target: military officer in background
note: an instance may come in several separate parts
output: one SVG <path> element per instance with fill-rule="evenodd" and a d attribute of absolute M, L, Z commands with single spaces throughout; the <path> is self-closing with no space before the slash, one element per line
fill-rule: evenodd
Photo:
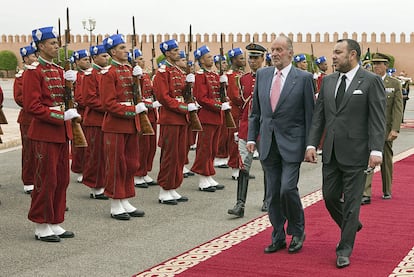
<path fill-rule="evenodd" d="M 152 169 L 156 150 L 157 130 L 157 118 L 158 114 L 157 111 L 161 104 L 156 100 L 150 75 L 146 72 L 143 72 L 140 76 L 141 93 L 144 102 L 148 110 L 147 113 L 149 120 L 154 131 L 154 135 L 140 135 L 138 138 L 138 142 L 140 151 L 139 160 L 139 164 L 137 172 L 135 172 L 134 181 L 136 187 L 144 188 L 148 188 L 148 185 L 158 185 L 148 174 Z M 133 49 L 133 58 L 138 66 L 142 69 L 145 68 L 145 61 L 141 49 Z"/>
<path fill-rule="evenodd" d="M 33 177 L 34 179 L 33 170 L 33 159 L 34 157 L 31 151 L 30 142 L 27 136 L 28 129 L 32 120 L 32 116 L 28 113 L 27 113 L 23 107 L 23 79 L 26 68 L 26 66 L 31 64 L 37 61 L 36 50 L 34 43 L 20 49 L 20 53 L 23 61 L 23 69 L 16 74 L 14 83 L 13 88 L 13 92 L 15 101 L 21 108 L 18 117 L 17 121 L 20 126 L 20 130 L 22 146 L 22 159 L 21 163 L 22 167 L 22 173 L 23 189 L 25 193 L 30 194 L 34 188 L 33 183 Z"/>
<path fill-rule="evenodd" d="M 104 134 L 104 152 L 105 172 L 104 181 L 105 189 L 104 193 L 111 199 L 111 217 L 118 220 L 128 220 L 132 217 L 141 217 L 145 215 L 144 211 L 139 210 L 127 200 L 135 196 L 134 179 L 134 174 L 138 167 L 139 156 L 138 141 L 138 131 L 142 129 L 136 117 L 140 113 L 148 111 L 143 102 L 134 103 L 133 96 L 133 77 L 142 74 L 142 69 L 136 67 L 132 70 L 128 62 L 128 50 L 123 35 L 117 34 L 106 38 L 103 42 L 104 47 L 112 59 L 111 66 L 107 69 L 101 71 L 102 76 L 99 88 L 102 104 L 106 113 L 103 120 L 102 127 Z"/>
<path fill-rule="evenodd" d="M 308 69 L 308 64 L 306 59 L 306 55 L 304 54 L 299 54 L 294 57 L 294 63 L 296 67 L 302 70 L 307 71 Z"/>
<path fill-rule="evenodd" d="M 393 141 L 398 137 L 400 129 L 400 124 L 402 120 L 403 109 L 401 84 L 399 80 L 386 74 L 390 59 L 387 55 L 380 53 L 375 53 L 372 57 L 373 72 L 381 77 L 385 88 L 387 101 L 386 106 L 386 134 L 383 151 L 383 161 L 381 165 L 382 189 L 383 194 L 381 199 L 391 199 L 392 191 L 393 165 L 393 151 L 392 149 Z M 361 202 L 362 205 L 371 203 L 373 170 L 372 172 L 368 174 L 366 179 L 365 188 Z"/>
<path fill-rule="evenodd" d="M 204 45 L 196 50 L 194 53 L 195 60 L 199 61 L 200 69 L 196 73 L 194 88 L 194 94 L 198 102 L 202 107 L 198 115 L 204 131 L 199 132 L 197 141 L 196 156 L 191 171 L 195 173 L 199 174 L 199 191 L 216 192 L 214 191 L 224 189 L 224 185 L 222 185 L 213 179 L 215 172 L 213 161 L 217 155 L 218 142 L 220 134 L 220 128 L 223 124 L 223 111 L 231 109 L 229 102 L 221 102 L 220 97 L 220 83 L 227 84 L 228 79 L 225 73 L 221 77 L 213 71 L 213 56 L 208 47 Z"/>
<path fill-rule="evenodd" d="M 34 158 L 33 164 L 34 172 L 32 199 L 28 217 L 35 225 L 35 238 L 41 241 L 50 242 L 58 242 L 63 238 L 74 238 L 74 232 L 64 230 L 60 225 L 64 220 L 66 204 L 66 192 L 69 182 L 69 141 L 72 137 L 71 119 L 81 116 L 75 109 L 69 109 L 63 112 L 65 92 L 64 88 L 65 82 L 64 78 L 69 81 L 74 81 L 77 77 L 70 71 L 64 73 L 62 68 L 52 62 L 58 56 L 59 48 L 56 29 L 52 27 L 43 27 L 32 31 L 32 37 L 39 52 L 38 61 L 28 65 L 23 80 L 23 108 L 33 117 L 27 134 L 31 145 Z"/>
<path fill-rule="evenodd" d="M 85 106 L 84 101 L 82 95 L 82 84 L 84 76 L 85 71 L 91 67 L 90 60 L 90 54 L 87 49 L 84 49 L 73 52 L 73 56 L 76 74 L 76 80 L 74 84 L 74 99 L 76 102 L 76 108 L 78 112 L 81 116 L 83 118 L 85 110 Z M 78 183 L 82 183 L 83 175 L 84 157 L 85 147 L 71 147 L 72 157 L 72 162 L 71 167 L 71 171 L 78 174 L 77 181 Z M 83 129 L 83 123 L 81 123 L 81 128 Z"/>
<path fill-rule="evenodd" d="M 109 60 L 109 56 L 103 44 L 90 47 L 90 52 L 92 59 L 92 67 L 85 71 L 82 86 L 82 97 L 85 108 L 83 126 L 88 144 L 84 154 L 83 179 L 82 183 L 90 188 L 90 199 L 107 200 L 108 198 L 104 193 L 104 174 L 105 170 L 104 155 L 104 144 L 102 128 L 102 123 L 104 116 L 104 109 L 101 102 L 99 84 L 102 76 L 101 72 L 103 69 L 107 70 Z"/>
<path fill-rule="evenodd" d="M 232 103 L 241 103 L 238 107 L 240 110 L 240 115 L 238 127 L 238 131 L 235 136 L 235 140 L 238 144 L 238 149 L 243 165 L 238 176 L 237 193 L 237 200 L 236 204 L 233 208 L 228 210 L 228 213 L 239 217 L 243 217 L 247 195 L 248 184 L 249 180 L 249 174 L 253 159 L 253 153 L 248 151 L 246 147 L 248 130 L 248 119 L 251 109 L 252 98 L 256 79 L 256 73 L 263 65 L 266 49 L 258 44 L 252 43 L 246 46 L 248 57 L 248 61 L 251 72 L 246 73 L 237 78 L 237 83 L 240 93 L 238 98 Z M 267 206 L 264 196 L 263 205 L 263 209 L 267 210 Z M 230 77 L 229 79 L 229 91 L 230 89 Z M 264 192 L 266 193 L 266 185 Z M 234 104 L 231 108 L 234 109 Z M 264 179 L 264 185 L 266 183 Z"/>

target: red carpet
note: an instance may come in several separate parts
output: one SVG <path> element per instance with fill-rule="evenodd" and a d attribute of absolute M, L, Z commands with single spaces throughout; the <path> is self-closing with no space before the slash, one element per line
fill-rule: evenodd
<path fill-rule="evenodd" d="M 138 274 L 137 276 L 277 276 L 403 276 L 414 276 L 414 188 L 413 184 L 414 176 L 414 155 L 394 164 L 393 200 L 382 200 L 381 181 L 380 173 L 375 174 L 373 182 L 373 191 L 372 204 L 361 207 L 361 214 L 360 219 L 364 226 L 357 236 L 351 260 L 351 265 L 343 269 L 336 269 L 335 264 L 336 259 L 335 248 L 340 236 L 339 229 L 333 222 L 326 210 L 319 191 L 307 196 L 302 199 L 305 209 L 306 231 L 307 237 L 302 250 L 297 254 L 290 254 L 285 250 L 272 254 L 264 254 L 263 250 L 270 242 L 271 230 L 267 216 L 260 217 L 241 227 L 166 262 Z"/>
<path fill-rule="evenodd" d="M 401 128 L 414 128 L 414 119 L 407 119 L 403 121 L 405 122 L 401 124 Z"/>

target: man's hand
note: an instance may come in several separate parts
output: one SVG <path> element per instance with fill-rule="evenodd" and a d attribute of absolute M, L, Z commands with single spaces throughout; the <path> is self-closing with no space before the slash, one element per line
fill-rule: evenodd
<path fill-rule="evenodd" d="M 221 75 L 219 79 L 220 83 L 225 83 L 227 86 L 228 82 L 228 78 L 226 74 L 222 74 L 224 75 Z"/>
<path fill-rule="evenodd" d="M 256 150 L 256 146 L 255 143 L 248 142 L 246 145 L 246 150 L 247 148 L 248 152 L 252 153 Z"/>
<path fill-rule="evenodd" d="M 152 108 L 158 108 L 162 106 L 162 105 L 159 101 L 155 101 L 153 102 L 152 103 Z"/>
<path fill-rule="evenodd" d="M 65 80 L 75 82 L 77 78 L 77 74 L 78 72 L 74 70 L 69 70 L 64 72 L 64 78 Z"/>
<path fill-rule="evenodd" d="M 142 68 L 138 65 L 136 65 L 133 69 L 133 73 L 132 71 L 133 76 L 138 76 L 140 78 L 142 76 L 143 72 Z"/>
<path fill-rule="evenodd" d="M 393 141 L 397 138 L 399 133 L 397 131 L 393 130 L 391 130 L 387 138 L 387 141 Z"/>
<path fill-rule="evenodd" d="M 305 162 L 316 163 L 317 163 L 317 156 L 316 149 L 314 148 L 310 148 L 306 150 L 305 155 Z"/>
<path fill-rule="evenodd" d="M 230 103 L 228 102 L 223 102 L 221 108 L 221 110 L 225 111 L 226 110 L 230 110 L 231 108 Z"/>
<path fill-rule="evenodd" d="M 64 119 L 65 121 L 70 120 L 74 118 L 80 117 L 80 115 L 75 108 L 71 108 L 64 112 Z"/>
<path fill-rule="evenodd" d="M 148 111 L 148 110 L 143 102 L 139 102 L 135 107 L 135 111 L 137 114 Z"/>
<path fill-rule="evenodd" d="M 189 83 L 194 83 L 195 81 L 195 75 L 191 73 L 189 73 L 186 77 L 186 82 Z"/>
<path fill-rule="evenodd" d="M 382 164 L 382 157 L 374 155 L 370 155 L 369 160 L 369 162 L 368 166 L 372 168 L 376 168 L 374 167 L 378 166 Z"/>

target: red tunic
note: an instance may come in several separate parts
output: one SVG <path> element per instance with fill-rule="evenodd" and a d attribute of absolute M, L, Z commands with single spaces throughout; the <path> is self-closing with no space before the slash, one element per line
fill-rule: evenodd
<path fill-rule="evenodd" d="M 23 108 L 33 116 L 28 133 L 35 158 L 33 166 L 35 170 L 31 206 L 28 217 L 32 222 L 41 223 L 58 224 L 64 221 L 64 215 L 66 204 L 66 190 L 69 183 L 69 163 L 68 140 L 72 138 L 72 132 L 70 122 L 64 120 L 63 112 L 58 108 L 64 104 L 64 87 L 63 70 L 55 64 L 47 62 L 40 56 L 38 61 L 27 67 L 23 81 Z"/>
<path fill-rule="evenodd" d="M 107 69 L 101 71 L 102 75 L 99 90 L 101 94 L 101 101 L 106 113 L 103 120 L 102 127 L 104 134 L 104 150 L 105 172 L 104 182 L 105 188 L 105 194 L 109 197 L 115 199 L 123 199 L 135 196 L 134 181 L 133 177 L 138 167 L 138 136 L 139 124 L 133 103 L 133 85 L 132 70 L 130 65 L 120 64 L 113 60 L 111 66 Z"/>
<path fill-rule="evenodd" d="M 240 139 L 247 141 L 248 127 L 248 119 L 251 109 L 252 97 L 254 89 L 256 79 L 255 75 L 251 73 L 247 73 L 240 77 L 240 84 L 243 92 L 242 97 L 241 115 L 239 121 L 239 131 L 238 135 Z"/>
<path fill-rule="evenodd" d="M 22 145 L 22 154 L 21 158 L 22 172 L 22 180 L 24 185 L 32 185 L 33 183 L 34 170 L 33 165 L 33 160 L 34 156 L 31 151 L 30 142 L 27 136 L 27 134 L 32 118 L 32 116 L 23 109 L 23 83 L 24 71 L 20 70 L 16 75 L 13 87 L 13 92 L 15 101 L 21 108 L 17 121 L 20 125 L 20 129 Z"/>
<path fill-rule="evenodd" d="M 160 68 L 154 78 L 154 91 L 158 100 L 162 105 L 159 112 L 160 116 L 159 120 L 160 128 L 160 132 L 159 145 L 161 149 L 160 167 L 157 180 L 159 185 L 166 190 L 175 189 L 179 187 L 183 180 L 183 175 L 182 171 L 185 163 L 188 146 L 187 136 L 189 122 L 188 115 L 188 107 L 184 102 L 183 93 L 186 86 L 185 75 L 179 68 L 167 62 L 166 65 Z"/>

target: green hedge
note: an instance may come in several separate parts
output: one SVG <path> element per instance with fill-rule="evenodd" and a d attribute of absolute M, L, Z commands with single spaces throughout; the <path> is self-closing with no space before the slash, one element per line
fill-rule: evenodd
<path fill-rule="evenodd" d="M 15 71 L 17 67 L 18 63 L 18 61 L 16 56 L 12 51 L 6 50 L 2 50 L 4 51 L 0 51 L 0 70 L 13 71 Z"/>

